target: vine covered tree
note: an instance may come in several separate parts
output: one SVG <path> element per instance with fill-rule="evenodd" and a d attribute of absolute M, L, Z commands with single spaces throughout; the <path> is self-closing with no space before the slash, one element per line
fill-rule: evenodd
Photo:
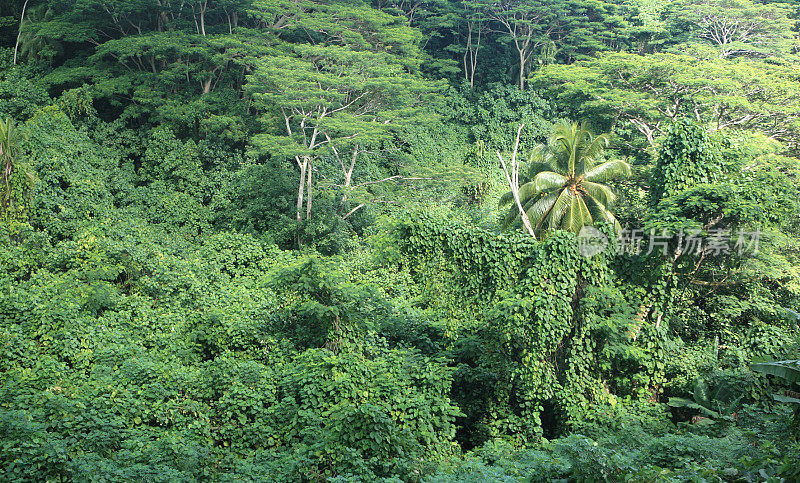
<path fill-rule="evenodd" d="M 0 169 L 2 169 L 2 196 L 0 196 L 0 205 L 3 211 L 7 210 L 13 202 L 11 191 L 11 179 L 15 166 L 15 160 L 19 135 L 13 120 L 9 118 L 10 119 L 0 120 Z"/>
<path fill-rule="evenodd" d="M 713 146 L 709 143 L 703 128 L 697 124 L 681 118 L 673 124 L 660 150 L 650 183 L 651 187 L 651 204 L 656 205 L 664 198 L 693 187 L 698 184 L 712 183 L 717 179 L 719 172 L 719 166 L 714 154 Z"/>

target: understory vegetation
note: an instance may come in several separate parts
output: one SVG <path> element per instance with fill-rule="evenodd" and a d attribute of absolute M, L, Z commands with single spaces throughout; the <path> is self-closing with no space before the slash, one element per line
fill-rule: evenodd
<path fill-rule="evenodd" d="M 527 481 L 796 481 L 800 479 L 800 82 L 798 78 L 798 4 L 746 0 L 447 1 L 275 0 L 0 0 L 0 481 L 385 481 L 442 482 Z"/>

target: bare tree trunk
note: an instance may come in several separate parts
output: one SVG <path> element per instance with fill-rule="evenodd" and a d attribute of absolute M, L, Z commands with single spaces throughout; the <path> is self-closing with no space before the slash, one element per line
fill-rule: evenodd
<path fill-rule="evenodd" d="M 29 0 L 25 0 L 22 10 L 21 15 L 19 27 L 14 50 L 13 61 L 13 65 L 17 65 L 17 57 L 18 51 L 21 35 L 21 30 L 23 26 L 24 18 L 27 6 Z"/>
<path fill-rule="evenodd" d="M 306 219 L 310 218 L 312 206 L 312 178 L 313 164 L 309 158 L 307 170 L 307 202 Z"/>
<path fill-rule="evenodd" d="M 468 22 L 467 27 L 468 31 L 467 38 L 467 43 L 463 57 L 463 62 L 464 74 L 465 80 L 469 80 L 469 76 L 468 59 L 470 56 L 471 52 L 472 34 L 473 26 L 472 22 Z"/>
<path fill-rule="evenodd" d="M 471 88 L 474 88 L 475 75 L 477 67 L 478 60 L 478 55 L 480 47 L 482 36 L 482 28 L 479 25 L 477 42 L 472 57 L 471 63 L 470 80 L 469 78 Z"/>
<path fill-rule="evenodd" d="M 518 148 L 522 130 L 525 124 L 519 124 L 511 160 L 510 170 L 500 152 L 496 153 L 500 161 L 516 205 L 520 214 L 522 223 L 527 232 L 536 240 L 536 236 L 528 216 L 521 203 L 519 192 L 519 172 L 520 166 L 517 158 Z"/>
<path fill-rule="evenodd" d="M 297 223 L 296 232 L 296 240 L 298 249 L 301 248 L 301 232 L 302 212 L 304 197 L 305 180 L 308 167 L 308 156 L 302 156 L 302 162 L 300 157 L 296 155 L 295 159 L 300 169 L 300 180 L 298 190 L 298 195 L 296 209 L 296 219 Z"/>
<path fill-rule="evenodd" d="M 206 36 L 205 25 L 205 15 L 207 8 L 208 4 L 208 0 L 201 2 L 200 11 L 200 20 L 201 32 L 203 36 Z"/>
<path fill-rule="evenodd" d="M 345 190 L 341 202 L 343 206 L 347 199 L 347 191 L 350 187 L 352 180 L 352 175 L 357 157 L 359 147 L 356 143 L 353 153 L 349 167 L 344 173 L 345 177 L 345 181 L 344 186 Z"/>
<path fill-rule="evenodd" d="M 366 206 L 366 203 L 361 203 L 354 208 L 352 209 L 341 218 L 344 220 L 345 220 L 354 213 L 358 210 Z"/>
<path fill-rule="evenodd" d="M 654 148 L 655 146 L 654 138 L 655 139 L 656 130 L 643 121 L 635 119 L 630 119 L 631 124 L 633 124 L 636 129 L 645 136 L 649 146 Z"/>
<path fill-rule="evenodd" d="M 164 10 L 161 10 L 161 11 L 158 17 L 158 31 L 161 32 L 165 29 L 169 22 L 169 18 Z M 160 1 L 158 3 L 159 7 L 163 7 Z"/>
<path fill-rule="evenodd" d="M 300 168 L 300 181 L 298 190 L 297 207 L 296 212 L 297 220 L 299 223 L 302 219 L 302 207 L 303 207 L 306 172 L 308 164 L 308 158 L 304 156 L 301 163 L 299 156 L 295 158 Z"/>
<path fill-rule="evenodd" d="M 474 88 L 474 81 L 477 64 L 477 58 L 482 38 L 482 31 L 483 29 L 481 25 L 477 25 L 477 38 L 475 43 L 473 43 L 474 32 L 476 28 L 476 22 L 469 20 L 467 26 L 468 30 L 467 43 L 463 59 L 464 74 L 465 80 L 469 81 L 471 88 Z"/>

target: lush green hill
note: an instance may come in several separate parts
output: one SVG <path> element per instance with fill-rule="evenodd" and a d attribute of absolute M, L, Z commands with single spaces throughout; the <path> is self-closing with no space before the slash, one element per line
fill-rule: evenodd
<path fill-rule="evenodd" d="M 800 103 L 795 5 L 727 0 L 638 1 L 368 2 L 357 0 L 82 0 L 0 0 L 0 481 L 793 481 L 800 478 L 800 385 L 796 363 L 768 364 L 800 359 Z"/>

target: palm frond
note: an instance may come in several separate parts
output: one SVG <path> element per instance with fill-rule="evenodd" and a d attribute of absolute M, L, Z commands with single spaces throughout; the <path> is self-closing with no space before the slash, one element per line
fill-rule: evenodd
<path fill-rule="evenodd" d="M 597 182 L 604 182 L 613 178 L 623 176 L 631 176 L 631 167 L 627 162 L 620 160 L 610 160 L 593 167 L 584 173 L 584 178 L 586 181 Z"/>
<path fill-rule="evenodd" d="M 616 232 L 621 232 L 621 226 L 614 214 L 609 211 L 605 206 L 599 203 L 596 199 L 589 197 L 585 198 L 585 202 L 589 211 L 592 215 L 594 221 L 604 221 L 612 224 Z"/>
<path fill-rule="evenodd" d="M 563 229 L 576 233 L 580 231 L 583 226 L 591 225 L 593 220 L 590 212 L 581 196 L 572 196 L 569 208 L 565 213 L 560 226 Z"/>
<path fill-rule="evenodd" d="M 560 171 L 559 164 L 557 156 L 550 147 L 549 145 L 539 144 L 531 150 L 528 156 L 528 164 L 527 175 L 529 180 L 542 171 L 550 170 L 551 171 Z"/>
<path fill-rule="evenodd" d="M 561 225 L 561 221 L 570 206 L 573 195 L 572 191 L 568 189 L 563 189 L 547 214 L 544 216 L 542 221 L 546 222 L 549 230 L 556 229 Z"/>
<path fill-rule="evenodd" d="M 596 161 L 600 159 L 604 151 L 608 146 L 610 142 L 609 138 L 607 134 L 600 134 L 590 139 L 586 148 L 583 153 L 584 159 L 583 169 L 579 172 L 584 172 L 589 168 L 594 165 Z"/>
<path fill-rule="evenodd" d="M 536 146 L 528 155 L 527 179 L 521 183 L 519 195 L 524 209 L 538 233 L 552 229 L 561 228 L 577 232 L 584 226 L 603 220 L 619 225 L 609 208 L 617 198 L 611 190 L 601 182 L 619 176 L 630 175 L 631 169 L 627 163 L 620 160 L 604 161 L 603 152 L 609 145 L 608 134 L 593 135 L 585 124 L 562 121 L 554 125 L 551 136 L 546 144 Z M 519 213 L 511 206 L 504 219 L 504 225 L 509 225 L 519 218 Z M 501 198 L 499 206 L 507 206 L 514 198 L 508 193 Z"/>
<path fill-rule="evenodd" d="M 610 207 L 616 199 L 616 195 L 611 190 L 611 189 L 604 185 L 592 182 L 584 181 L 581 185 L 582 188 L 588 196 L 593 198 L 606 207 Z"/>
<path fill-rule="evenodd" d="M 541 171 L 532 180 L 524 185 L 520 189 L 520 196 L 524 199 L 544 191 L 562 187 L 568 182 L 567 178 L 561 174 L 551 171 Z M 523 187 L 527 196 L 523 196 Z"/>
<path fill-rule="evenodd" d="M 505 206 L 514 201 L 513 193 L 510 191 L 508 191 L 501 196 L 498 202 L 498 208 L 501 208 Z"/>
<path fill-rule="evenodd" d="M 544 193 L 536 199 L 532 199 L 531 203 L 527 204 L 524 208 L 533 226 L 535 227 L 542 224 L 543 219 L 552 208 L 553 204 L 557 199 L 562 190 L 554 190 L 550 192 Z"/>
<path fill-rule="evenodd" d="M 531 163 L 526 171 L 526 176 L 528 181 L 532 180 L 538 173 L 545 171 L 551 171 L 558 170 L 557 166 L 558 165 L 554 166 L 549 163 Z"/>
<path fill-rule="evenodd" d="M 513 204 L 507 211 L 505 215 L 501 221 L 501 228 L 505 230 L 509 228 L 520 216 L 518 208 Z"/>
<path fill-rule="evenodd" d="M 548 146 L 543 144 L 538 144 L 529 152 L 527 158 L 528 162 L 532 165 L 537 164 L 547 164 L 547 158 L 549 155 Z"/>

